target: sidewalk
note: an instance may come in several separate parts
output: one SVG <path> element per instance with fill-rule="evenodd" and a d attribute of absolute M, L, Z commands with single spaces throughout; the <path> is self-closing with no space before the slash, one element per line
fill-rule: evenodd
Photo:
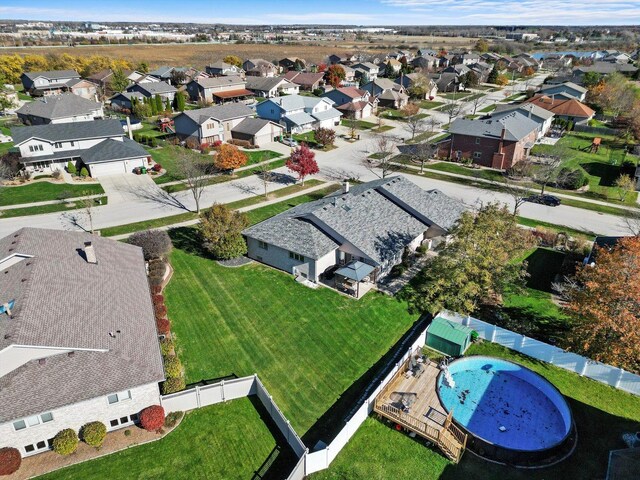
<path fill-rule="evenodd" d="M 55 204 L 70 203 L 82 200 L 89 199 L 93 199 L 100 198 L 106 196 L 106 192 L 102 194 L 97 194 L 88 196 L 67 198 L 63 200 L 54 200 L 28 203 L 0 206 L 0 210 L 8 210 L 35 207 Z"/>

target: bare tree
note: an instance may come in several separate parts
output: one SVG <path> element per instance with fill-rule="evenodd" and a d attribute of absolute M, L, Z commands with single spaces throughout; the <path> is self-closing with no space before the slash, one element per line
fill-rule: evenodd
<path fill-rule="evenodd" d="M 462 105 L 458 100 L 454 99 L 447 99 L 444 106 L 442 107 L 440 111 L 447 114 L 448 118 L 448 122 L 449 124 L 462 113 Z"/>
<path fill-rule="evenodd" d="M 181 149 L 176 151 L 176 155 L 175 160 L 178 173 L 183 178 L 183 182 L 192 195 L 196 206 L 196 213 L 200 213 L 200 200 L 204 189 L 208 184 L 209 175 L 207 166 L 194 155 L 190 152 Z"/>
<path fill-rule="evenodd" d="M 634 236 L 640 236 L 640 211 L 636 210 L 630 210 L 624 218 L 625 223 L 629 232 Z"/>
<path fill-rule="evenodd" d="M 382 134 L 377 134 L 373 140 L 372 153 L 365 157 L 362 162 L 363 166 L 380 178 L 385 178 L 398 168 L 392 161 L 396 145 L 394 141 L 390 136 Z"/>
<path fill-rule="evenodd" d="M 257 168 L 258 175 L 261 180 L 263 184 L 264 190 L 264 195 L 265 199 L 268 199 L 268 189 L 269 183 L 273 181 L 278 175 L 271 169 L 272 166 L 266 160 L 268 159 L 266 155 L 263 155 Z"/>
<path fill-rule="evenodd" d="M 425 121 L 424 117 L 420 112 L 418 105 L 413 103 L 410 103 L 402 110 L 404 123 L 403 124 L 404 130 L 411 134 L 411 140 L 414 140 L 415 136 L 421 133 L 425 130 Z"/>
<path fill-rule="evenodd" d="M 541 194 L 545 194 L 545 189 L 549 184 L 557 182 L 560 166 L 562 162 L 560 157 L 548 157 L 547 161 L 534 170 L 533 177 L 536 182 L 541 185 Z"/>
<path fill-rule="evenodd" d="M 348 129 L 349 135 L 351 140 L 355 139 L 357 135 L 357 128 L 358 124 L 356 119 L 352 117 L 350 117 L 346 119 L 346 125 Z"/>
<path fill-rule="evenodd" d="M 526 202 L 526 198 L 530 195 L 527 189 L 517 184 L 513 179 L 509 178 L 509 176 L 505 176 L 504 181 L 504 189 L 505 193 L 509 194 L 514 202 L 513 215 L 516 216 L 520 207 Z"/>
<path fill-rule="evenodd" d="M 413 161 L 420 164 L 420 173 L 423 174 L 425 164 L 434 156 L 437 151 L 437 146 L 435 143 L 428 141 L 420 143 L 417 143 L 412 146 L 411 155 Z"/>
<path fill-rule="evenodd" d="M 473 115 L 476 115 L 478 107 L 484 99 L 484 95 L 479 96 L 474 94 L 469 102 L 472 105 L 473 109 Z"/>

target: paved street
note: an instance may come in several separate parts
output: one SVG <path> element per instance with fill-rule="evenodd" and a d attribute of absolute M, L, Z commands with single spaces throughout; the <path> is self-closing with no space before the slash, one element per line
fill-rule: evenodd
<path fill-rule="evenodd" d="M 166 193 L 148 179 L 129 176 L 127 178 L 115 177 L 103 183 L 109 197 L 108 205 L 92 208 L 93 226 L 97 229 L 172 215 L 195 209 L 195 203 L 189 190 L 172 195 Z M 373 149 L 370 132 L 360 131 L 361 140 L 351 144 L 340 138 L 336 142 L 337 148 L 331 151 L 315 153 L 321 172 L 316 178 L 326 180 L 338 180 L 347 176 L 366 181 L 379 178 L 362 165 L 362 161 Z M 629 234 L 623 219 L 618 217 L 566 206 L 550 207 L 533 204 L 525 204 L 520 209 L 521 215 L 529 218 L 610 235 Z M 89 228 L 88 216 L 82 210 L 0 220 L 0 236 L 4 236 L 24 226 L 33 226 L 58 229 L 74 229 Z M 493 201 L 500 201 L 512 206 L 514 202 L 509 195 L 408 174 L 411 180 L 426 189 L 436 188 L 470 206 L 476 206 Z M 201 206 L 206 208 L 215 202 L 226 203 L 261 194 L 264 187 L 257 175 L 232 181 L 207 187 L 202 195 Z M 276 170 L 278 174 L 277 181 L 269 185 L 270 190 L 287 186 L 294 180 L 284 167 Z M 478 109 L 504 98 L 504 91 L 488 94 Z M 385 124 L 397 127 L 390 134 L 406 138 L 409 134 L 401 129 L 399 123 L 385 120 Z M 291 150 L 282 144 L 273 144 L 267 148 L 286 154 Z M 446 114 L 430 111 L 441 123 L 449 121 Z M 513 87 L 513 91 L 524 91 L 527 86 L 522 81 Z M 545 75 L 538 75 L 527 85 L 532 86 L 541 82 Z M 467 103 L 463 106 L 466 114 L 472 107 Z M 339 127 L 337 132 L 346 134 L 346 129 Z M 511 94 L 512 86 L 506 89 Z"/>

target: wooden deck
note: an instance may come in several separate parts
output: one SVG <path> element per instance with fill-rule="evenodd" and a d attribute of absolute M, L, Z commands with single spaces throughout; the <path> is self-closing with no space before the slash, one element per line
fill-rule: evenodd
<path fill-rule="evenodd" d="M 376 399 L 374 409 L 379 414 L 410 430 L 436 444 L 448 458 L 457 463 L 462 456 L 466 445 L 466 434 L 454 425 L 451 420 L 451 414 L 447 415 L 436 393 L 436 384 L 438 375 L 440 371 L 437 365 L 430 363 L 418 364 L 417 368 L 411 369 L 411 360 L 407 360 L 398 372 Z M 412 375 L 411 370 L 417 373 Z"/>

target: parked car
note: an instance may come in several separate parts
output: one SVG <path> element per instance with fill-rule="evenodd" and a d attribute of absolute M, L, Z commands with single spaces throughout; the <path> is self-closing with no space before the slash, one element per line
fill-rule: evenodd
<path fill-rule="evenodd" d="M 549 206 L 553 206 L 553 207 L 561 205 L 561 199 L 555 196 L 547 194 L 535 194 L 537 195 L 532 195 L 526 198 L 525 197 L 525 201 L 544 205 Z"/>
<path fill-rule="evenodd" d="M 281 142 L 286 145 L 292 147 L 298 147 L 298 142 L 292 139 L 292 138 L 285 137 L 281 139 Z"/>

